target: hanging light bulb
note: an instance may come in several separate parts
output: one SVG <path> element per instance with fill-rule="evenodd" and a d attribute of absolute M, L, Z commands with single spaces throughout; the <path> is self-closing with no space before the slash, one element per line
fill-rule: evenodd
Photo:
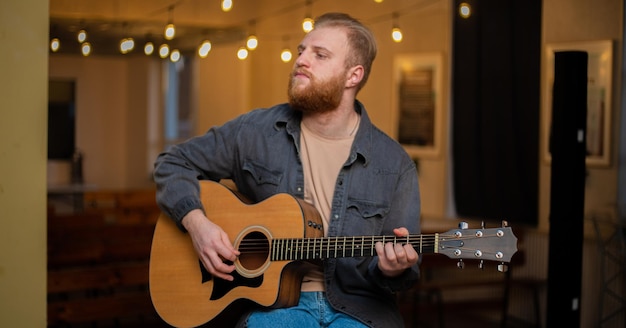
<path fill-rule="evenodd" d="M 134 49 L 134 39 L 132 38 L 125 38 L 120 41 L 120 51 L 122 54 L 126 54 L 130 52 Z"/>
<path fill-rule="evenodd" d="M 231 0 L 223 0 L 221 3 L 221 8 L 223 12 L 228 12 L 232 9 L 233 5 L 233 1 Z"/>
<path fill-rule="evenodd" d="M 382 3 L 384 1 L 382 0 L 374 0 L 374 2 L 378 3 Z"/>
<path fill-rule="evenodd" d="M 392 30 L 391 35 L 393 40 L 398 43 L 402 41 L 403 37 L 402 31 L 398 27 L 394 27 Z"/>
<path fill-rule="evenodd" d="M 237 55 L 238 59 L 243 60 L 245 60 L 248 56 L 249 53 L 246 47 L 240 47 L 237 52 Z"/>
<path fill-rule="evenodd" d="M 210 41 L 209 40 L 205 40 L 200 46 L 198 49 L 198 55 L 202 58 L 206 58 L 211 49 L 212 45 Z"/>
<path fill-rule="evenodd" d="M 258 44 L 258 40 L 256 36 L 254 35 L 249 35 L 246 43 L 246 47 L 250 50 L 254 50 L 257 48 Z"/>
<path fill-rule="evenodd" d="M 285 63 L 286 63 L 290 62 L 292 58 L 292 54 L 290 50 L 291 49 L 286 48 L 284 49 L 283 49 L 280 55 L 281 60 Z"/>
<path fill-rule="evenodd" d="M 87 37 L 87 33 L 85 29 L 80 29 L 77 35 L 77 39 L 79 43 L 82 43 L 86 41 Z"/>
<path fill-rule="evenodd" d="M 162 44 L 159 48 L 159 55 L 161 58 L 165 58 L 169 55 L 170 49 L 169 51 L 169 46 L 166 44 Z"/>
<path fill-rule="evenodd" d="M 311 12 L 310 6 L 311 8 L 311 0 L 307 0 L 305 6 L 306 4 L 306 12 L 305 17 L 302 22 L 302 28 L 305 33 L 309 32 L 313 29 L 314 25 L 314 21 L 311 17 L 310 10 Z"/>
<path fill-rule="evenodd" d="M 170 23 L 166 25 L 164 32 L 164 38 L 167 40 L 172 40 L 175 36 L 175 27 L 173 23 Z"/>
<path fill-rule="evenodd" d="M 463 18 L 469 18 L 471 15 L 471 7 L 468 3 L 464 2 L 459 5 L 459 15 Z"/>
<path fill-rule="evenodd" d="M 398 14 L 394 12 L 393 15 L 393 25 L 392 29 L 391 36 L 394 42 L 398 43 L 402 41 L 403 37 L 402 31 L 401 30 L 398 26 L 397 22 Z"/>
<path fill-rule="evenodd" d="M 60 48 L 60 40 L 57 38 L 53 38 L 50 43 L 50 48 L 52 52 L 57 52 Z"/>
<path fill-rule="evenodd" d="M 154 44 L 151 42 L 149 41 L 145 43 L 144 48 L 144 53 L 149 56 L 150 55 L 154 52 Z"/>
<path fill-rule="evenodd" d="M 313 19 L 309 17 L 305 17 L 305 18 L 302 23 L 302 27 L 304 32 L 306 33 L 310 32 L 313 28 L 314 27 L 314 23 Z"/>
<path fill-rule="evenodd" d="M 179 50 L 177 49 L 175 49 L 171 52 L 170 57 L 170 61 L 173 62 L 178 62 L 181 58 L 181 54 Z"/>
<path fill-rule="evenodd" d="M 168 23 L 165 28 L 164 31 L 164 37 L 166 40 L 170 40 L 174 39 L 176 31 L 175 32 L 175 27 L 173 23 L 173 13 L 174 7 L 173 5 L 168 8 L 169 16 Z"/>
<path fill-rule="evenodd" d="M 91 44 L 88 42 L 83 42 L 81 46 L 81 52 L 84 57 L 89 56 L 92 50 Z"/>

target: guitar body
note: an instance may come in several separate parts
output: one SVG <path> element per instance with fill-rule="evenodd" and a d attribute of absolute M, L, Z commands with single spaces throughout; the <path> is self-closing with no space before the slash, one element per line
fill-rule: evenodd
<path fill-rule="evenodd" d="M 189 236 L 179 230 L 173 220 L 163 214 L 158 218 L 152 244 L 149 275 L 151 296 L 154 307 L 163 320 L 176 327 L 195 327 L 205 324 L 220 315 L 227 307 L 238 308 L 238 313 L 233 313 L 234 321 L 242 314 L 241 306 L 255 304 L 265 307 L 282 307 L 295 305 L 298 300 L 302 276 L 311 264 L 305 261 L 270 261 L 270 242 L 277 238 L 302 238 L 323 236 L 322 223 L 318 213 L 310 204 L 286 194 L 279 194 L 253 205 L 248 203 L 223 185 L 209 181 L 200 181 L 201 197 L 208 218 L 220 226 L 232 238 L 233 243 L 242 253 L 235 263 L 236 268 L 234 283 L 210 276 L 200 263 Z M 246 252 L 239 247 L 242 241 L 260 243 L 260 251 Z"/>

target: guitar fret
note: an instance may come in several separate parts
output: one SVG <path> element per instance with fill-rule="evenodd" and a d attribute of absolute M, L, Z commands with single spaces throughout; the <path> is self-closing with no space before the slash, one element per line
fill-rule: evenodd
<path fill-rule="evenodd" d="M 420 242 L 419 249 L 420 249 L 419 253 L 422 254 L 423 254 L 423 235 L 420 234 L 419 239 L 420 239 L 419 244 Z"/>
<path fill-rule="evenodd" d="M 364 256 L 364 250 L 365 240 L 364 242 L 365 237 L 363 235 L 361 238 L 361 256 Z"/>
<path fill-rule="evenodd" d="M 327 248 L 326 257 L 329 258 L 330 258 L 330 248 L 331 248 L 330 244 L 331 240 L 330 238 L 326 238 L 327 242 Z"/>
<path fill-rule="evenodd" d="M 355 241 L 354 237 L 352 237 L 352 246 L 351 253 L 351 257 L 354 257 L 354 249 L 355 245 L 354 241 Z"/>

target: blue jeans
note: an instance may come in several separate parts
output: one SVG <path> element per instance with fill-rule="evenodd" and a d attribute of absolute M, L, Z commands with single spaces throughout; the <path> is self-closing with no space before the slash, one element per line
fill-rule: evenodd
<path fill-rule="evenodd" d="M 335 311 L 327 300 L 323 292 L 302 292 L 300 297 L 299 304 L 293 307 L 277 309 L 263 310 L 253 312 L 248 318 L 245 327 L 254 328 L 296 327 L 301 328 L 339 327 L 344 328 L 363 328 L 367 326 L 352 317 L 341 312 Z"/>

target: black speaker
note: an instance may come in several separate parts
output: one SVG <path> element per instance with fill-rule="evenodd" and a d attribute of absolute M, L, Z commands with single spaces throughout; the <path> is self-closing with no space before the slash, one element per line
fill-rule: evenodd
<path fill-rule="evenodd" d="M 552 111 L 552 124 L 550 140 L 551 166 L 550 219 L 547 303 L 547 327 L 580 327 L 580 308 L 581 304 L 583 233 L 586 143 L 587 75 L 588 53 L 579 51 L 564 51 L 554 53 L 554 77 Z"/>

